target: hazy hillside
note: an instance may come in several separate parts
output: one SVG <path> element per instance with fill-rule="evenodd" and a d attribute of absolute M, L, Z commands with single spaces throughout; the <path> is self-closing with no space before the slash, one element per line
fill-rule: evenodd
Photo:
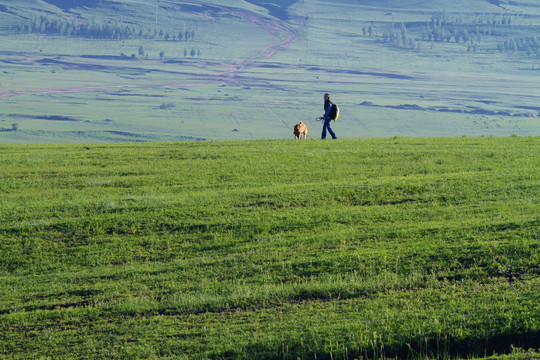
<path fill-rule="evenodd" d="M 540 5 L 534 0 L 502 1 L 494 0 L 458 1 L 337 1 L 331 3 L 318 0 L 280 1 L 194 1 L 132 0 L 126 1 L 0 0 L 0 102 L 0 143 L 185 140 L 190 139 L 256 139 L 292 137 L 292 126 L 301 120 L 308 124 L 311 136 L 317 137 L 322 125 L 313 120 L 322 113 L 322 93 L 330 91 L 343 112 L 334 128 L 340 137 L 500 135 L 539 135 L 540 90 L 536 82 L 540 69 Z"/>

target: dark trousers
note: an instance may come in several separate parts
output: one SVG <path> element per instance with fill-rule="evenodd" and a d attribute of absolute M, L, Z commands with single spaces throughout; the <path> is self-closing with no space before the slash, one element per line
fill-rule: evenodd
<path fill-rule="evenodd" d="M 326 132 L 328 131 L 332 137 L 332 139 L 337 139 L 337 138 L 334 132 L 331 127 L 331 124 L 330 124 L 332 120 L 331 118 L 325 118 L 324 121 L 321 137 L 321 139 L 325 139 L 326 137 Z"/>

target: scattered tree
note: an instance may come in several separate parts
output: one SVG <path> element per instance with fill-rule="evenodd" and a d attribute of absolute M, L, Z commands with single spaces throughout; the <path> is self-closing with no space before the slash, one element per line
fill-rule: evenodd
<path fill-rule="evenodd" d="M 133 39 L 137 38 L 142 39 L 163 39 L 167 40 L 178 37 L 179 40 L 191 38 L 193 39 L 195 34 L 194 30 L 184 30 L 171 37 L 170 33 L 162 29 L 150 29 L 144 30 L 135 26 L 126 24 L 115 20 L 110 20 L 100 23 L 93 18 L 87 21 L 81 20 L 77 18 L 70 18 L 41 15 L 27 22 L 8 28 L 8 31 L 23 34 L 41 34 L 67 36 L 76 36 L 97 39 L 105 39 L 116 40 Z"/>

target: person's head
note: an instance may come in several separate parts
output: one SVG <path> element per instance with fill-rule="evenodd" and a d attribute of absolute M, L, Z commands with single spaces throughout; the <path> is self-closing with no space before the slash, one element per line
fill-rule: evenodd
<path fill-rule="evenodd" d="M 325 93 L 324 96 L 324 101 L 325 105 L 329 100 L 330 102 L 330 95 L 329 93 Z"/>

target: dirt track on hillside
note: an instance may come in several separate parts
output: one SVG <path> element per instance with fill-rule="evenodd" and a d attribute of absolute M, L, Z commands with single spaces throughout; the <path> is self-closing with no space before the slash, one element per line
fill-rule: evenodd
<path fill-rule="evenodd" d="M 224 62 L 218 65 L 223 67 L 225 70 L 216 72 L 210 76 L 203 76 L 208 80 L 192 84 L 185 83 L 179 84 L 162 84 L 157 87 L 176 86 L 194 86 L 217 82 L 238 83 L 234 78 L 235 74 L 244 69 L 253 68 L 257 66 L 254 62 L 257 60 L 270 58 L 280 51 L 287 49 L 291 43 L 297 40 L 300 35 L 299 30 L 295 28 L 286 22 L 272 17 L 266 17 L 256 13 L 241 9 L 235 8 L 198 1 L 184 1 L 188 3 L 214 9 L 232 16 L 239 17 L 256 26 L 257 28 L 270 35 L 271 39 L 270 43 L 258 51 L 253 55 L 247 58 L 240 59 L 232 63 L 228 62 Z M 40 95 L 62 93 L 72 93 L 94 91 L 115 88 L 148 88 L 153 86 L 145 85 L 138 86 L 131 84 L 115 84 L 117 85 L 90 86 L 86 86 L 58 89 L 41 89 L 34 91 L 0 93 L 0 98 L 5 97 L 12 97 L 24 95 Z M 82 64 L 76 64 L 71 58 L 69 63 L 74 67 L 88 65 Z M 39 66 L 39 60 L 34 63 Z"/>

